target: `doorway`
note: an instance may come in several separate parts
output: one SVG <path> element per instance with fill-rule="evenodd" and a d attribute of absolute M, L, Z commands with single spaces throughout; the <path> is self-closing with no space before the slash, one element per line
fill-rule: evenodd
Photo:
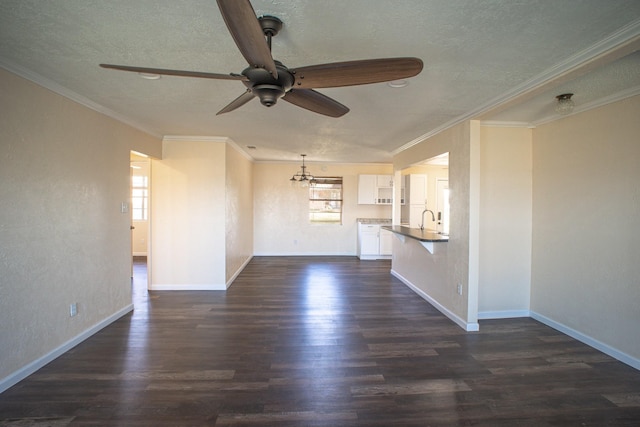
<path fill-rule="evenodd" d="M 131 240 L 131 266 L 132 284 L 134 288 L 134 296 L 142 290 L 145 294 L 149 286 L 150 244 L 150 180 L 151 176 L 150 172 L 151 166 L 150 158 L 144 154 L 132 151 L 130 155 L 130 166 L 131 174 L 130 186 Z"/>
<path fill-rule="evenodd" d="M 436 199 L 437 221 L 437 227 L 438 231 L 445 235 L 449 235 L 449 196 L 448 179 L 438 178 L 436 180 Z"/>

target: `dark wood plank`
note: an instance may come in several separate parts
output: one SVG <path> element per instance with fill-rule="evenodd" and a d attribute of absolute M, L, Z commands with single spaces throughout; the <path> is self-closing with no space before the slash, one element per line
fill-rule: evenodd
<path fill-rule="evenodd" d="M 255 257 L 227 292 L 147 292 L 144 265 L 141 259 L 134 266 L 134 313 L 127 315 L 0 395 L 0 426 L 165 426 L 442 426 L 463 425 L 486 426 L 636 426 L 640 424 L 640 372 L 531 319 L 481 321 L 480 333 L 466 333 L 389 274 L 390 261 L 361 261 L 354 257 Z"/>

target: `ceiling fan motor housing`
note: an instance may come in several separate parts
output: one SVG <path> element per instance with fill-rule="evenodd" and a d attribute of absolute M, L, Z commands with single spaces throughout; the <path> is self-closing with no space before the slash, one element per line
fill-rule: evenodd
<path fill-rule="evenodd" d="M 276 67 L 278 74 L 277 79 L 273 78 L 270 72 L 263 68 L 256 67 L 256 68 L 249 67 L 241 72 L 250 80 L 244 83 L 252 92 L 256 96 L 260 99 L 261 104 L 269 107 L 275 105 L 278 99 L 284 96 L 287 91 L 293 86 L 294 78 L 291 72 L 279 61 L 275 61 Z"/>

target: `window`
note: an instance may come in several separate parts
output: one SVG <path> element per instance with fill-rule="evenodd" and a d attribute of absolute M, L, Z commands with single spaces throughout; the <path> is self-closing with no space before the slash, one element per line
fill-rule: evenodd
<path fill-rule="evenodd" d="M 148 177 L 140 175 L 132 175 L 131 199 L 132 213 L 132 219 L 141 221 L 148 219 Z"/>
<path fill-rule="evenodd" d="M 323 223 L 342 224 L 342 177 L 315 177 L 312 183 L 309 187 L 309 217 L 311 223 Z"/>

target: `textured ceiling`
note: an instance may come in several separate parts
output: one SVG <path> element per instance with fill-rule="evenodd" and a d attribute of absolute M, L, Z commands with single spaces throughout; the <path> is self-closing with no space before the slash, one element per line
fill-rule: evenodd
<path fill-rule="evenodd" d="M 157 136 L 187 135 L 228 137 L 245 150 L 257 160 L 297 160 L 302 152 L 312 161 L 355 162 L 389 162 L 394 152 L 461 120 L 473 118 L 503 122 L 538 123 L 553 119 L 553 98 L 556 93 L 573 92 L 578 109 L 621 96 L 638 93 L 640 86 L 640 59 L 637 53 L 640 37 L 640 0 L 349 0 L 252 0 L 257 15 L 272 14 L 284 20 L 284 28 L 273 42 L 273 56 L 289 67 L 359 59 L 411 56 L 422 58 L 425 69 L 404 88 L 390 88 L 386 83 L 318 90 L 348 106 L 352 111 L 338 119 L 315 114 L 282 101 L 268 109 L 255 100 L 233 112 L 216 117 L 215 113 L 246 90 L 240 82 L 164 76 L 158 80 L 144 80 L 134 73 L 103 69 L 97 64 L 104 63 L 237 74 L 247 66 L 229 34 L 214 0 L 55 0 L 0 0 L 0 65 Z"/>

